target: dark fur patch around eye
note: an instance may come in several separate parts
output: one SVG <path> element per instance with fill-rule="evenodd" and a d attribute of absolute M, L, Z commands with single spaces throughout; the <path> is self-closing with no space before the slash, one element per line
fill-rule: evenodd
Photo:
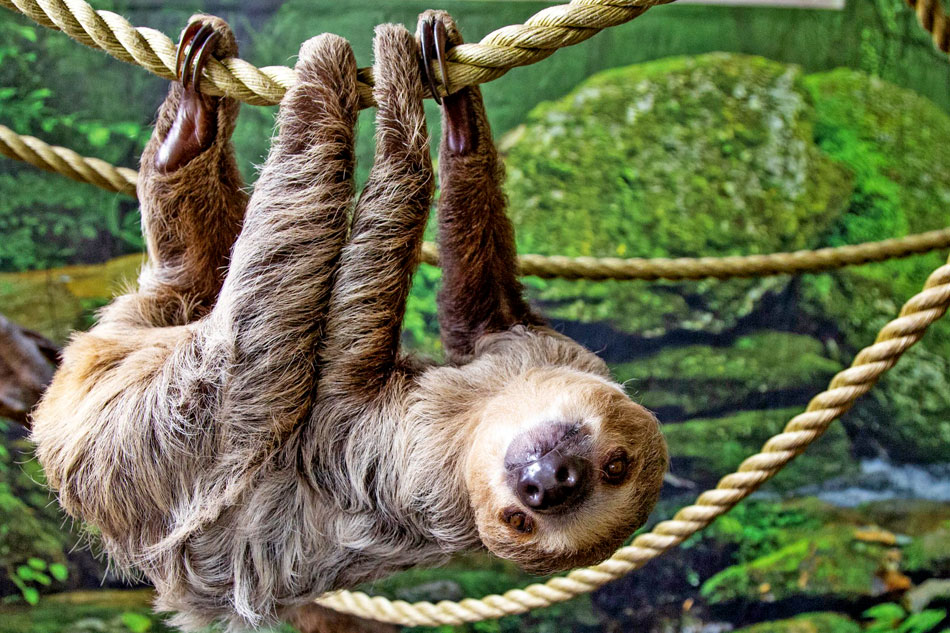
<path fill-rule="evenodd" d="M 603 461 L 601 467 L 602 479 L 607 483 L 613 485 L 618 485 L 625 482 L 629 477 L 632 470 L 629 457 L 625 451 L 621 448 L 617 448 L 610 453 Z M 619 472 L 612 472 L 618 463 L 623 466 Z"/>
<path fill-rule="evenodd" d="M 525 534 L 531 534 L 534 530 L 534 522 L 531 516 L 516 507 L 509 507 L 504 510 L 501 517 L 502 521 L 518 532 Z"/>

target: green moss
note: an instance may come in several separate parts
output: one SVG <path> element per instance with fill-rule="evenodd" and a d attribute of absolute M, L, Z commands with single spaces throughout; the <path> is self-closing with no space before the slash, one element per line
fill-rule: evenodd
<path fill-rule="evenodd" d="M 756 403 L 766 405 L 780 397 L 805 404 L 810 396 L 825 385 L 842 366 L 824 356 L 824 347 L 820 341 L 807 336 L 781 332 L 764 332 L 738 338 L 728 347 L 696 345 L 664 349 L 651 357 L 612 366 L 615 376 L 641 398 L 642 405 L 655 410 L 669 409 L 687 417 L 700 416 L 703 412 L 754 407 Z"/>
<path fill-rule="evenodd" d="M 745 411 L 725 417 L 709 419 L 696 419 L 681 423 L 664 425 L 663 430 L 671 455 L 674 459 L 673 474 L 707 484 L 734 470 L 746 458 L 758 451 L 771 436 L 781 431 L 787 421 L 804 409 L 797 408 Z M 767 485 L 779 491 L 792 489 L 846 473 L 854 468 L 854 462 L 850 457 L 848 440 L 841 425 L 833 424 L 821 439 L 785 468 Z"/>
<path fill-rule="evenodd" d="M 950 519 L 945 525 L 931 532 L 922 535 L 914 539 L 904 551 L 904 557 L 903 568 L 910 572 L 925 572 L 929 575 L 938 576 L 950 573 Z"/>
<path fill-rule="evenodd" d="M 714 255 L 763 252 L 811 247 L 837 216 L 851 189 L 848 174 L 821 154 L 813 144 L 812 109 L 798 68 L 753 57 L 712 53 L 694 58 L 675 58 L 607 71 L 588 79 L 562 100 L 538 106 L 506 141 L 509 174 L 508 189 L 521 251 L 549 254 L 642 257 Z M 552 281 L 537 285 L 537 296 L 555 316 L 568 319 L 606 321 L 621 330 L 650 335 L 676 328 L 722 330 L 750 312 L 765 292 L 784 287 L 788 279 L 775 279 L 681 284 L 599 283 Z"/>
<path fill-rule="evenodd" d="M 858 633 L 862 630 L 860 625 L 844 615 L 828 612 L 802 614 L 790 619 L 761 623 L 735 631 L 735 633 Z"/>
<path fill-rule="evenodd" d="M 752 561 L 732 566 L 713 576 L 702 585 L 701 592 L 711 603 L 719 603 L 737 599 L 752 600 L 780 600 L 796 596 L 833 596 L 846 597 L 875 595 L 875 572 L 882 566 L 886 553 L 886 547 L 853 540 L 853 528 L 846 526 L 829 526 Z"/>
<path fill-rule="evenodd" d="M 830 245 L 882 239 L 940 228 L 948 225 L 946 212 L 950 197 L 950 117 L 933 103 L 917 94 L 859 72 L 842 69 L 806 77 L 805 82 L 816 106 L 815 138 L 824 152 L 855 175 L 855 187 L 846 213 L 839 218 L 826 239 Z M 870 343 L 881 325 L 896 314 L 902 302 L 920 290 L 927 275 L 944 261 L 944 253 L 933 254 L 849 269 L 805 279 L 803 298 L 819 313 L 833 318 L 840 327 L 846 342 L 856 349 Z M 936 326 L 943 336 L 930 342 L 944 354 L 950 353 L 950 325 Z"/>
<path fill-rule="evenodd" d="M 853 412 L 845 420 L 850 434 L 861 453 L 879 454 L 882 450 L 896 460 L 921 463 L 950 463 L 950 358 L 926 349 L 940 341 L 934 332 L 927 339 L 908 351 L 901 360 L 881 381 L 879 385 L 860 401 Z"/>

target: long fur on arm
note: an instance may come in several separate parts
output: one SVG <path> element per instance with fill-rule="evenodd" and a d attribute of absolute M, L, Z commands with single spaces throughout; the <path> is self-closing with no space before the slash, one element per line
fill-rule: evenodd
<path fill-rule="evenodd" d="M 383 386 L 396 365 L 400 332 L 412 274 L 416 267 L 433 188 L 431 161 L 422 100 L 423 94 L 416 42 L 402 26 L 382 25 L 377 28 L 374 43 L 376 66 L 374 95 L 378 103 L 376 158 L 369 181 L 360 198 L 355 213 L 351 238 L 344 251 L 330 306 L 326 341 L 321 354 L 323 369 L 320 387 L 323 395 L 363 402 Z"/>
<path fill-rule="evenodd" d="M 483 334 L 503 331 L 516 324 L 533 325 L 542 324 L 543 320 L 532 311 L 522 296 L 522 287 L 516 276 L 517 272 L 514 230 L 506 214 L 507 201 L 502 190 L 505 169 L 498 157 L 479 87 L 466 87 L 443 99 L 443 133 L 439 153 L 439 172 L 440 192 L 438 208 L 440 256 L 442 267 L 442 288 L 438 296 L 441 336 L 450 360 L 462 363 L 471 358 L 477 341 Z M 427 11 L 420 16 L 420 22 L 434 15 L 447 23 L 449 45 L 461 44 L 462 38 L 448 14 L 440 11 Z M 463 149 L 453 147 L 450 137 L 462 140 Z"/>

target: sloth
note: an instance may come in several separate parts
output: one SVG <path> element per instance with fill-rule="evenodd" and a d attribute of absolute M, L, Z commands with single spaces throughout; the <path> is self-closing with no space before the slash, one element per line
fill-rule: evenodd
<path fill-rule="evenodd" d="M 438 227 L 443 273 L 437 306 L 446 362 L 438 364 L 400 352 L 401 323 L 435 187 L 423 106 L 424 81 L 461 37 L 447 13 L 427 12 L 420 17 L 420 43 L 401 26 L 381 25 L 375 32 L 376 155 L 368 182 L 354 204 L 354 129 L 359 108 L 356 61 L 346 40 L 326 33 L 303 43 L 296 66 L 297 81 L 280 103 L 276 135 L 250 198 L 244 192 L 230 141 L 239 109 L 236 100 L 202 94 L 199 83 L 207 59 L 237 56 L 236 42 L 225 22 L 210 16 L 195 16 L 180 38 L 178 71 L 142 158 L 138 190 L 148 254 L 136 288 L 104 307 L 94 328 L 70 341 L 54 380 L 34 415 L 33 438 L 50 484 L 67 512 L 92 526 L 118 568 L 141 571 L 157 588 L 156 608 L 177 612 L 173 623 L 189 630 L 217 620 L 234 630 L 274 623 L 328 590 L 345 588 L 417 565 L 437 565 L 456 552 L 482 547 L 539 575 L 602 560 L 644 522 L 657 499 L 668 457 L 656 417 L 628 397 L 596 355 L 552 329 L 528 306 L 517 278 L 514 236 L 501 186 L 503 175 L 478 87 L 465 87 L 443 99 Z"/>

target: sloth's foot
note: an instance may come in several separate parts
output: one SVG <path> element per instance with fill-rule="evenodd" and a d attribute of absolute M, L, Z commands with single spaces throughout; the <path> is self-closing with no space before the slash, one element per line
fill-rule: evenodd
<path fill-rule="evenodd" d="M 461 43 L 462 38 L 451 17 L 444 11 L 429 10 L 421 15 L 418 26 L 418 30 L 424 75 L 435 100 L 442 106 L 444 121 L 443 132 L 446 136 L 447 149 L 458 154 L 468 154 L 475 150 L 477 143 L 477 134 L 472 99 L 473 88 L 465 87 L 441 98 L 433 70 L 433 62 L 437 63 L 441 74 L 441 85 L 445 92 L 449 93 L 446 55 L 450 48 Z"/>
<path fill-rule="evenodd" d="M 155 160 L 156 169 L 164 173 L 172 172 L 183 166 L 212 145 L 215 139 L 217 126 L 217 108 L 220 98 L 204 95 L 200 92 L 199 85 L 204 68 L 222 37 L 233 40 L 226 24 L 210 17 L 201 17 L 191 22 L 182 33 L 178 47 L 176 73 L 182 89 L 175 120 L 160 148 Z"/>

